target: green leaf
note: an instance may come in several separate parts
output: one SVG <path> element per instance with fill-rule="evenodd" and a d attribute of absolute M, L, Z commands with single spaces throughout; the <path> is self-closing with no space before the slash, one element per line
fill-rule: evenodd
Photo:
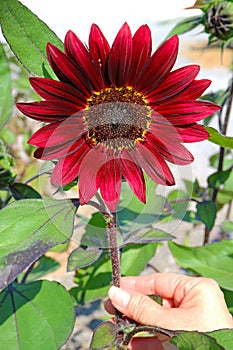
<path fill-rule="evenodd" d="M 223 165 L 223 170 L 228 170 L 232 165 L 232 154 L 230 149 L 226 149 L 224 154 Z M 219 161 L 219 152 L 214 154 L 209 158 L 209 162 L 210 166 L 214 167 L 214 168 L 218 169 Z"/>
<path fill-rule="evenodd" d="M 16 278 L 18 274 L 44 254 L 50 248 L 58 244 L 65 243 L 71 237 L 73 230 L 73 226 L 74 216 L 76 212 L 76 208 L 70 200 L 47 200 L 29 199 L 14 202 L 0 211 L 0 240 L 1 244 L 0 255 L 0 289 L 4 288 Z"/>
<path fill-rule="evenodd" d="M 228 233 L 233 232 L 233 221 L 225 220 L 227 221 L 224 221 L 221 225 L 221 229 L 223 232 L 227 232 Z"/>
<path fill-rule="evenodd" d="M 10 190 L 15 200 L 28 199 L 33 199 L 31 198 L 40 199 L 41 197 L 41 195 L 35 190 L 30 186 L 22 183 L 16 183 L 16 182 L 10 186 Z"/>
<path fill-rule="evenodd" d="M 225 350 L 222 346 L 217 343 L 215 339 L 206 334 L 195 332 L 184 332 L 186 333 L 181 333 L 180 335 L 173 337 L 169 342 L 177 346 L 179 350 Z"/>
<path fill-rule="evenodd" d="M 0 44 L 0 131 L 7 122 L 12 113 L 13 107 L 13 102 L 11 90 L 11 82 L 10 71 L 8 61 L 4 50 L 3 45 Z"/>
<path fill-rule="evenodd" d="M 64 287 L 55 282 L 43 281 L 38 281 L 28 284 L 18 284 L 14 283 L 8 286 L 5 290 L 0 293 L 0 339 L 1 349 L 40 350 L 57 350 L 65 343 L 70 335 L 74 325 L 74 309 L 72 300 Z"/>
<path fill-rule="evenodd" d="M 145 268 L 147 264 L 152 257 L 154 257 L 157 247 L 157 243 L 152 243 L 143 245 L 140 244 L 130 245 L 123 248 L 123 251 L 121 263 L 122 264 L 121 269 L 122 275 L 127 276 L 139 275 Z"/>
<path fill-rule="evenodd" d="M 230 169 L 228 170 L 215 172 L 215 173 L 209 176 L 207 180 L 210 187 L 213 188 L 219 188 L 220 186 L 220 185 L 224 184 L 224 183 L 229 177 L 231 175 L 232 169 Z"/>
<path fill-rule="evenodd" d="M 233 149 L 233 137 L 229 137 L 221 135 L 217 130 L 211 127 L 205 127 L 208 132 L 210 136 L 208 140 L 222 147 L 227 148 Z"/>
<path fill-rule="evenodd" d="M 109 245 L 108 244 L 107 238 L 105 233 L 106 231 L 106 222 L 103 216 L 100 212 L 99 212 L 92 214 L 92 216 L 85 228 L 85 231 L 83 236 L 82 237 L 81 244 L 84 246 L 92 246 L 100 248 L 100 247 L 105 248 Z"/>
<path fill-rule="evenodd" d="M 31 270 L 26 279 L 27 283 L 35 281 L 43 277 L 48 274 L 53 272 L 59 268 L 61 266 L 60 265 L 57 261 L 46 256 L 42 256 L 39 260 L 37 265 Z M 24 277 L 24 273 L 23 273 L 19 276 L 23 278 Z"/>
<path fill-rule="evenodd" d="M 72 271 L 92 264 L 99 259 L 100 255 L 102 254 L 102 250 L 98 248 L 94 247 L 86 247 L 80 246 L 80 247 L 76 249 L 70 254 L 68 262 L 68 271 Z"/>
<path fill-rule="evenodd" d="M 193 29 L 200 24 L 202 20 L 202 16 L 194 16 L 192 17 L 186 18 L 180 21 L 170 32 L 167 37 L 167 39 L 176 34 L 178 35 L 183 34 Z"/>
<path fill-rule="evenodd" d="M 124 244 L 134 243 L 141 244 L 149 243 L 154 242 L 158 242 L 170 240 L 175 238 L 175 237 L 169 234 L 164 231 L 158 229 L 148 228 L 142 228 L 142 229 L 135 232 L 132 232 L 127 235 L 124 236 Z"/>
<path fill-rule="evenodd" d="M 223 329 L 221 330 L 215 330 L 217 331 L 206 333 L 210 336 L 215 339 L 216 339 L 217 343 L 223 347 L 224 349 L 225 350 L 232 350 L 233 338 L 233 330 L 231 329 Z"/>
<path fill-rule="evenodd" d="M 105 297 L 109 288 L 110 284 L 112 280 L 112 272 L 110 259 L 108 254 L 105 251 L 101 256 L 95 263 L 90 266 L 80 269 L 76 273 L 75 281 L 79 286 L 72 288 L 70 292 L 73 297 L 77 302 L 78 304 L 82 304 L 87 303 L 99 298 Z M 144 269 L 149 260 L 154 256 L 158 244 L 152 243 L 153 244 L 139 245 L 133 245 L 127 246 L 122 249 L 122 254 L 121 271 L 122 275 L 137 275 L 141 273 Z"/>
<path fill-rule="evenodd" d="M 151 179 L 147 176 L 145 176 L 147 192 L 147 200 L 146 204 L 142 203 L 132 192 L 127 182 L 123 183 L 122 182 L 121 200 L 118 207 L 118 219 L 117 223 L 123 233 L 127 233 L 131 231 L 142 228 L 142 226 L 146 226 L 151 225 L 157 222 L 162 216 L 166 202 L 165 197 L 158 195 L 156 195 L 155 191 L 157 184 Z"/>
<path fill-rule="evenodd" d="M 63 45 L 61 41 L 51 29 L 26 7 L 17 0 L 1 0 L 0 7 L 0 20 L 3 34 L 15 55 L 18 59 L 30 73 L 34 75 L 43 76 L 43 65 L 47 72 L 53 77 L 56 77 L 52 70 L 47 61 L 46 50 L 46 44 L 49 42 L 62 49 Z"/>
<path fill-rule="evenodd" d="M 192 248 L 180 245 L 173 242 L 168 242 L 169 248 L 178 265 L 183 268 L 193 271 L 199 275 L 215 279 L 222 288 L 233 291 L 233 240 L 228 240 L 205 245 L 201 247 L 192 247 Z"/>
<path fill-rule="evenodd" d="M 189 222 L 193 224 L 200 224 L 201 222 L 196 212 L 192 211 L 187 211 L 184 216 L 183 221 Z"/>
<path fill-rule="evenodd" d="M 224 298 L 228 308 L 229 312 L 233 313 L 233 291 L 231 291 L 227 290 L 223 288 L 221 289 L 224 295 Z"/>
<path fill-rule="evenodd" d="M 113 345 L 116 339 L 118 328 L 115 324 L 109 321 L 108 321 L 101 323 L 96 329 L 93 335 L 90 346 L 92 350 L 96 350 L 103 349 L 112 345 Z"/>
<path fill-rule="evenodd" d="M 217 209 L 216 208 L 216 204 L 212 201 L 205 201 L 201 203 L 197 203 L 196 210 L 197 208 L 197 214 L 199 218 L 205 225 L 208 229 L 209 230 L 211 230 L 213 227 L 215 222 Z"/>
<path fill-rule="evenodd" d="M 233 191 L 231 190 L 220 189 L 217 194 L 217 203 L 222 204 L 230 203 L 232 201 L 233 197 Z"/>

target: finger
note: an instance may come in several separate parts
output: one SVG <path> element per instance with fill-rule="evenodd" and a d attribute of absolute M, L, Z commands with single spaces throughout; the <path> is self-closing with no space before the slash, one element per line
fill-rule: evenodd
<path fill-rule="evenodd" d="M 189 290 L 193 288 L 199 281 L 198 277 L 196 278 L 178 274 L 174 273 L 155 273 L 155 274 L 144 276 L 135 276 L 125 277 L 121 278 L 121 288 L 139 292 L 147 295 L 154 294 L 160 294 L 163 299 L 173 300 L 176 299 L 177 301 L 182 300 Z"/>
<path fill-rule="evenodd" d="M 185 329 L 188 330 L 195 330 L 191 321 L 190 321 L 193 316 L 196 321 L 200 315 L 200 310 L 198 309 L 196 315 L 193 309 L 190 310 L 174 308 L 166 308 L 153 301 L 151 298 L 140 293 L 122 289 L 112 286 L 110 289 L 108 294 L 113 306 L 126 316 L 140 323 L 140 324 L 156 326 L 173 330 Z"/>
<path fill-rule="evenodd" d="M 157 338 L 158 337 L 134 337 L 131 341 L 129 345 L 129 349 L 132 350 L 156 350 L 164 350 L 164 349 L 161 343 Z"/>

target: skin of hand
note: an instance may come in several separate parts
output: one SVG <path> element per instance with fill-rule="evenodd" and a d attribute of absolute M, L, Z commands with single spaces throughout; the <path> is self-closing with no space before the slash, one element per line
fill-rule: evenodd
<path fill-rule="evenodd" d="M 121 280 L 121 288 L 111 287 L 108 294 L 109 299 L 105 301 L 105 308 L 107 312 L 114 313 L 114 307 L 125 315 L 141 324 L 155 326 L 172 330 L 199 331 L 206 332 L 226 328 L 233 328 L 233 319 L 227 308 L 223 294 L 218 285 L 213 279 L 198 277 L 193 277 L 172 273 L 157 273 L 152 275 L 143 276 L 123 277 Z M 159 341 L 155 338 L 147 338 L 147 348 L 145 344 L 141 349 L 164 349 Z M 162 306 L 153 301 L 148 295 L 157 294 L 161 295 L 163 302 Z M 131 341 L 130 349 L 140 349 L 137 344 L 137 341 L 146 341 L 135 338 Z M 135 347 L 132 342 L 136 342 Z M 154 348 L 152 345 L 154 341 Z"/>

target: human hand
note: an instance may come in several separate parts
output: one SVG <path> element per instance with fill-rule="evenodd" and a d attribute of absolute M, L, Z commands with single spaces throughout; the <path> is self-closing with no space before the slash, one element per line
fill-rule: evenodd
<path fill-rule="evenodd" d="M 223 294 L 218 285 L 214 280 L 200 277 L 189 277 L 184 275 L 169 273 L 157 273 L 152 275 L 133 277 L 125 277 L 121 279 L 121 288 L 111 287 L 109 291 L 109 298 L 104 305 L 109 314 L 114 312 L 113 306 L 125 315 L 141 324 L 155 326 L 172 330 L 201 331 L 205 332 L 225 328 L 233 328 L 233 322 L 232 317 L 228 310 L 224 299 Z M 147 296 L 151 294 L 160 294 L 163 300 L 162 307 Z M 156 347 L 148 347 L 148 349 L 164 349 L 159 345 Z M 152 341 L 158 342 L 157 338 Z M 136 349 L 136 347 L 131 347 L 131 349 Z"/>

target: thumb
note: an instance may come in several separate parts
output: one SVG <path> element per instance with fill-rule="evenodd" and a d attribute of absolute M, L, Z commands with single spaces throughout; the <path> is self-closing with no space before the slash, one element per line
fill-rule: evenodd
<path fill-rule="evenodd" d="M 157 322 L 160 318 L 164 312 L 163 308 L 149 297 L 143 294 L 133 291 L 119 288 L 112 286 L 109 290 L 108 295 L 111 301 L 113 306 L 122 313 L 128 317 L 136 321 L 141 324 L 147 325 L 158 326 Z"/>

